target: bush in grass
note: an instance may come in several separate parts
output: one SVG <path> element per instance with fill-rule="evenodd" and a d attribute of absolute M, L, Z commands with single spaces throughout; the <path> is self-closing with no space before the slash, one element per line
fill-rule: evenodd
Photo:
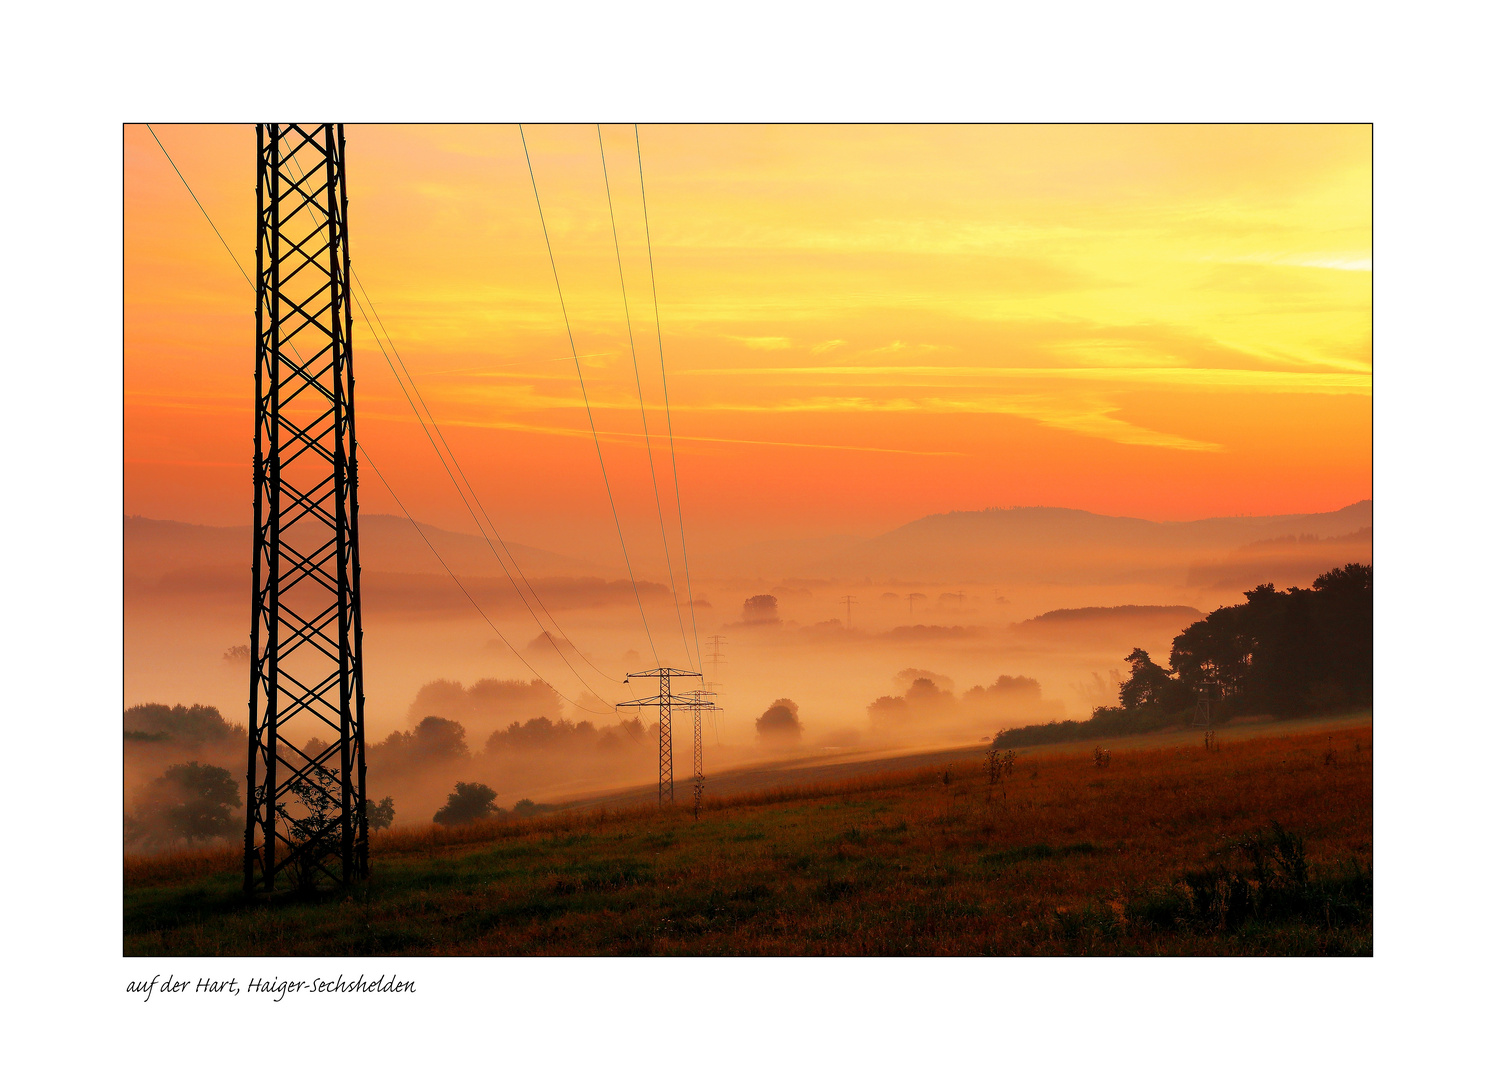
<path fill-rule="evenodd" d="M 798 716 L 798 705 L 790 699 L 777 699 L 755 722 L 759 740 L 768 743 L 794 743 L 800 740 L 803 728 Z"/>
<path fill-rule="evenodd" d="M 493 804 L 498 793 L 485 784 L 480 783 L 457 782 L 453 792 L 449 794 L 446 804 L 436 812 L 433 819 L 437 824 L 450 825 L 463 824 L 483 819 L 503 812 Z"/>

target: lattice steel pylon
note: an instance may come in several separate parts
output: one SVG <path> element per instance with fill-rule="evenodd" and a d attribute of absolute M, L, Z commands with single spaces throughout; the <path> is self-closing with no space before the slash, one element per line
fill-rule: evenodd
<path fill-rule="evenodd" d="M 693 711 L 693 817 L 699 819 L 704 796 L 704 780 L 702 722 L 702 711 L 718 712 L 722 710 L 710 699 L 716 696 L 715 692 L 704 688 L 690 691 L 691 705 L 685 706 Z"/>
<path fill-rule="evenodd" d="M 248 778 L 244 865 L 245 891 L 271 891 L 284 870 L 298 888 L 352 884 L 368 871 L 354 387 L 351 347 L 350 267 L 343 126 L 258 124 L 255 510 Z"/>
<path fill-rule="evenodd" d="M 673 755 L 671 728 L 671 711 L 673 707 L 691 708 L 699 702 L 699 698 L 671 694 L 670 679 L 683 677 L 700 678 L 700 673 L 666 667 L 661 667 L 642 672 L 628 673 L 625 679 L 642 678 L 658 678 L 660 691 L 655 696 L 616 703 L 620 707 L 657 706 L 659 711 L 659 760 L 658 801 L 660 805 L 674 802 Z"/>

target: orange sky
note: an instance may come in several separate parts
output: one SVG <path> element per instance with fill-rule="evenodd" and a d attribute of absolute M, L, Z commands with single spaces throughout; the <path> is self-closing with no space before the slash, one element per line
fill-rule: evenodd
<path fill-rule="evenodd" d="M 1371 135 L 1369 126 L 678 127 L 641 128 L 663 338 L 687 526 L 702 543 L 730 545 L 763 538 L 881 531 L 927 513 L 1001 505 L 1054 505 L 1163 519 L 1328 510 L 1371 495 Z M 516 127 L 348 127 L 352 261 L 407 364 L 505 537 L 567 551 L 607 553 L 616 543 Z M 254 297 L 144 126 L 125 128 L 125 510 L 217 525 L 249 521 Z M 525 128 L 576 340 L 626 531 L 658 536 L 595 127 Z M 356 310 L 354 315 L 361 440 L 419 519 L 474 531 Z M 254 128 L 162 126 L 156 130 L 242 263 L 253 260 Z M 665 429 L 632 128 L 608 125 L 603 133 L 650 431 Z M 366 475 L 364 510 L 394 512 L 388 494 Z"/>

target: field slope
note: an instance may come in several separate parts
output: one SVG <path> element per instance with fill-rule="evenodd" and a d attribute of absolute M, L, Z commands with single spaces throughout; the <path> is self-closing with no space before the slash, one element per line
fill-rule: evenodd
<path fill-rule="evenodd" d="M 240 895 L 235 853 L 227 848 L 125 862 L 126 955 L 784 954 L 1360 954 L 1371 953 L 1371 725 L 1250 738 L 1225 732 L 1215 751 L 1202 745 L 1115 747 L 1105 768 L 1085 754 L 1019 750 L 1010 774 L 990 788 L 983 761 L 964 760 L 712 799 L 696 822 L 686 801 L 676 810 L 600 807 L 512 822 L 393 831 L 376 837 L 373 879 L 344 896 L 247 900 Z"/>

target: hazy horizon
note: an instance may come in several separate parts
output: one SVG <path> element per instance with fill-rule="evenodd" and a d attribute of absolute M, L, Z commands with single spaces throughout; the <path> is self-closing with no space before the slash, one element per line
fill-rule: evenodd
<path fill-rule="evenodd" d="M 797 704 L 805 749 L 972 740 L 1007 722 L 1081 716 L 1115 699 L 1115 674 L 1136 645 L 1166 662 L 1170 640 L 1192 620 L 1265 581 L 1285 588 L 1371 554 L 1370 128 L 1366 125 L 542 126 L 488 126 L 348 125 L 346 135 L 350 251 L 361 299 L 352 334 L 360 449 L 392 487 L 361 464 L 365 672 L 370 742 L 410 729 L 422 699 L 459 711 L 477 683 L 545 680 L 560 696 L 556 719 L 616 724 L 612 703 L 640 695 L 622 675 L 658 663 L 705 672 L 722 693 L 706 769 L 761 752 L 754 721 L 781 698 Z M 125 703 L 212 704 L 233 724 L 247 713 L 248 664 L 223 655 L 248 639 L 255 317 L 252 290 L 233 261 L 254 265 L 253 125 L 164 125 L 124 127 Z M 475 711 L 468 722 L 470 750 L 481 750 L 496 712 Z M 480 615 L 425 547 L 429 538 L 484 612 Z M 566 770 L 534 765 L 532 786 L 564 787 Z M 747 611 L 756 596 L 774 596 L 778 621 Z M 719 671 L 708 658 L 712 636 L 727 638 Z M 530 584 L 512 584 L 502 566 L 516 561 Z M 1109 609 L 1033 622 L 1058 609 Z M 904 709 L 869 708 L 914 693 Z M 411 399 L 441 426 L 428 432 Z M 449 477 L 438 444 L 462 471 Z"/>

